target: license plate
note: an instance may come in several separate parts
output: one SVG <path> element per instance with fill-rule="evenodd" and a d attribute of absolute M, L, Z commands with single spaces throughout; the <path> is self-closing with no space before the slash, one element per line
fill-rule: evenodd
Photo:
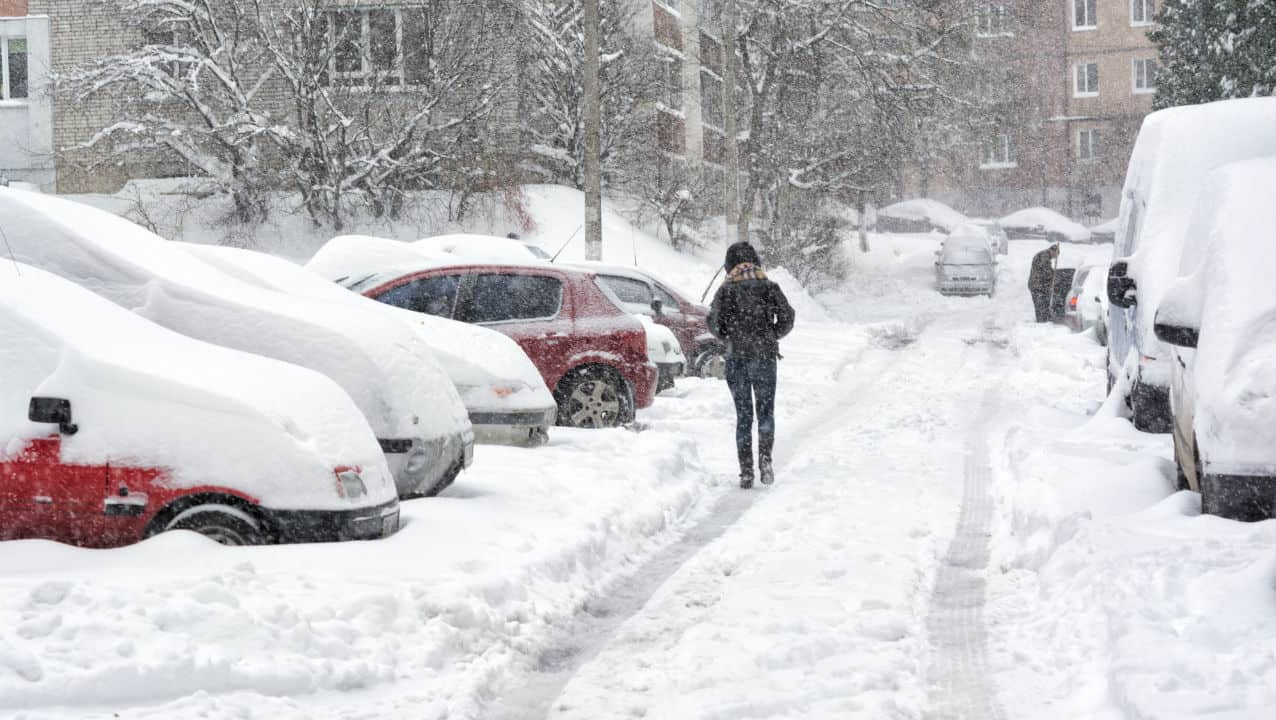
<path fill-rule="evenodd" d="M 399 524 L 399 515 L 396 513 L 382 518 L 382 537 L 389 537 L 397 532 Z"/>

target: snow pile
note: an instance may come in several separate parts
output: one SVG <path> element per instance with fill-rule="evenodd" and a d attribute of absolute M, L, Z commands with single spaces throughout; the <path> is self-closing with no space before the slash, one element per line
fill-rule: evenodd
<path fill-rule="evenodd" d="M 1091 242 L 1091 231 L 1083 226 L 1050 209 L 1042 207 L 1036 207 L 1017 211 L 1006 216 L 999 220 L 1000 225 L 1009 232 L 1030 233 L 1042 234 L 1052 241 L 1063 240 L 1076 243 Z"/>
<path fill-rule="evenodd" d="M 1195 431 L 1201 440 L 1199 448 L 1207 471 L 1222 474 L 1276 475 L 1276 294 L 1271 283 L 1276 274 L 1276 249 L 1271 242 L 1270 229 L 1276 226 L 1276 208 L 1271 191 L 1276 185 L 1276 157 L 1227 165 L 1212 174 L 1205 183 L 1195 215 L 1187 228 L 1181 268 L 1185 276 L 1165 296 L 1159 317 L 1171 324 L 1200 328 L 1199 344 L 1191 363 Z"/>
<path fill-rule="evenodd" d="M 970 221 L 967 217 L 950 207 L 936 200 L 920 198 L 900 202 L 878 210 L 877 212 L 879 228 L 893 230 L 895 228 L 887 228 L 884 220 L 893 219 L 918 224 L 916 228 L 901 227 L 897 231 L 917 231 L 926 232 L 933 228 L 949 233 Z"/>
<path fill-rule="evenodd" d="M 334 382 L 314 372 L 269 359 L 200 342 L 159 327 L 63 279 L 33 267 L 0 262 L 0 368 L 0 458 L 21 452 L 26 440 L 56 432 L 52 427 L 27 422 L 27 403 L 35 395 L 70 399 L 78 433 L 62 437 L 62 461 L 73 464 L 104 465 L 113 462 L 167 468 L 174 483 L 182 487 L 232 487 L 259 498 L 266 507 L 289 509 L 346 509 L 352 502 L 336 496 L 332 473 L 335 466 L 359 466 L 370 494 L 357 505 L 385 503 L 395 497 L 389 471 L 370 427 L 346 394 Z"/>
<path fill-rule="evenodd" d="M 408 328 L 381 315 L 338 304 L 295 298 L 240 282 L 138 226 L 109 213 L 54 197 L 0 189 L 0 213 L 15 257 L 65 277 L 150 320 L 188 336 L 320 370 L 348 392 L 380 438 L 421 438 L 430 440 L 462 433 L 470 426 L 463 404 L 425 345 Z"/>

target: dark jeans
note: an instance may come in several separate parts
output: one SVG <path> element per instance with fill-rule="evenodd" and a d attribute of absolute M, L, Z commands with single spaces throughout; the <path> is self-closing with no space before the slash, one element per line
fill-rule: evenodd
<path fill-rule="evenodd" d="M 777 381 L 777 360 L 773 358 L 733 357 L 727 359 L 725 373 L 727 383 L 733 397 L 737 418 L 736 441 L 742 471 L 752 469 L 752 441 L 755 405 L 760 447 L 760 456 L 769 460 L 774 441 L 775 429 L 774 410 Z"/>
<path fill-rule="evenodd" d="M 1050 294 L 1046 291 L 1040 291 L 1032 290 L 1031 294 L 1034 306 L 1036 317 L 1036 323 L 1049 322 L 1051 313 L 1051 299 Z"/>

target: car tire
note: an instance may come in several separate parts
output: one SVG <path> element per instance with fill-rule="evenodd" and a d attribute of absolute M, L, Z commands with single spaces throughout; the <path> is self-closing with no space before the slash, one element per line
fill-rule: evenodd
<path fill-rule="evenodd" d="M 1181 458 L 1178 436 L 1178 432 L 1172 432 L 1172 439 L 1174 447 L 1174 452 L 1176 475 L 1176 491 L 1181 491 L 1190 490 L 1190 484 L 1182 463 Z"/>
<path fill-rule="evenodd" d="M 1171 422 L 1168 418 L 1168 408 L 1160 403 L 1152 401 L 1147 397 L 1145 392 L 1140 392 L 1137 384 L 1130 394 L 1133 425 L 1137 431 L 1153 434 L 1161 434 L 1169 432 Z"/>
<path fill-rule="evenodd" d="M 721 347 L 710 347 L 700 351 L 696 356 L 693 362 L 693 374 L 698 377 L 725 380 L 726 353 Z"/>
<path fill-rule="evenodd" d="M 616 372 L 608 368 L 592 366 L 572 371 L 560 381 L 555 395 L 559 406 L 558 417 L 560 425 L 585 429 L 614 428 L 634 419 L 634 401 L 628 385 Z"/>
<path fill-rule="evenodd" d="M 439 479 L 440 480 L 420 497 L 436 497 L 443 491 L 452 485 L 458 477 L 464 466 L 464 461 L 458 461 Z"/>
<path fill-rule="evenodd" d="M 266 531 L 261 522 L 242 509 L 225 504 L 210 503 L 195 506 L 182 511 L 166 524 L 163 530 L 189 530 L 205 536 L 227 546 L 247 546 L 268 544 L 271 535 Z"/>

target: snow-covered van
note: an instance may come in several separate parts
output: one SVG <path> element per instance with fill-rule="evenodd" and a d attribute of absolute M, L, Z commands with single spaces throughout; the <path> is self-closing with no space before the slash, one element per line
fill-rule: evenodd
<path fill-rule="evenodd" d="M 1107 325 L 1109 333 L 1108 385 L 1128 388 L 1135 427 L 1145 431 L 1168 432 L 1172 426 L 1168 395 L 1172 363 L 1169 348 L 1154 336 L 1154 318 L 1163 294 L 1176 277 L 1189 221 L 1204 178 L 1214 169 L 1236 161 L 1276 154 L 1276 98 L 1250 98 L 1168 109 L 1153 113 L 1144 120 L 1128 166 L 1117 227 L 1114 257 L 1108 277 L 1109 315 Z"/>
<path fill-rule="evenodd" d="M 300 365 L 327 375 L 349 394 L 377 435 L 402 497 L 435 494 L 472 461 L 473 431 L 461 400 L 428 348 L 409 327 L 392 319 L 350 309 L 349 305 L 298 298 L 245 283 L 192 256 L 181 248 L 116 215 L 65 199 L 0 188 L 0 222 L 16 259 L 58 274 L 160 325 L 196 339 Z"/>
<path fill-rule="evenodd" d="M 492 330 L 395 307 L 377 302 L 345 289 L 307 269 L 280 258 L 252 251 L 208 245 L 181 244 L 188 252 L 242 281 L 265 288 L 316 301 L 346 303 L 359 311 L 392 317 L 412 327 L 427 344 L 459 393 L 473 424 L 477 441 L 482 443 L 539 444 L 548 439 L 548 428 L 555 424 L 557 404 L 533 363 L 512 339 Z"/>
<path fill-rule="evenodd" d="M 7 261 L 0 264 L 0 506 L 0 540 L 41 538 L 90 547 L 111 547 L 132 543 L 164 530 L 189 529 L 230 545 L 379 538 L 398 530 L 399 510 L 394 484 L 385 459 L 364 416 L 340 387 L 319 373 L 274 360 L 200 342 L 155 325 L 66 280 L 33 267 Z"/>
<path fill-rule="evenodd" d="M 1171 400 L 1175 451 L 1181 488 L 1200 491 L 1203 511 L 1236 519 L 1257 520 L 1273 517 L 1276 507 L 1276 285 L 1276 245 L 1272 241 L 1272 228 L 1276 228 L 1276 202 L 1272 202 L 1276 179 L 1276 156 L 1226 165 L 1198 184 L 1201 198 L 1186 232 L 1177 281 L 1168 287 L 1160 301 L 1154 327 L 1159 338 L 1171 347 Z"/>

